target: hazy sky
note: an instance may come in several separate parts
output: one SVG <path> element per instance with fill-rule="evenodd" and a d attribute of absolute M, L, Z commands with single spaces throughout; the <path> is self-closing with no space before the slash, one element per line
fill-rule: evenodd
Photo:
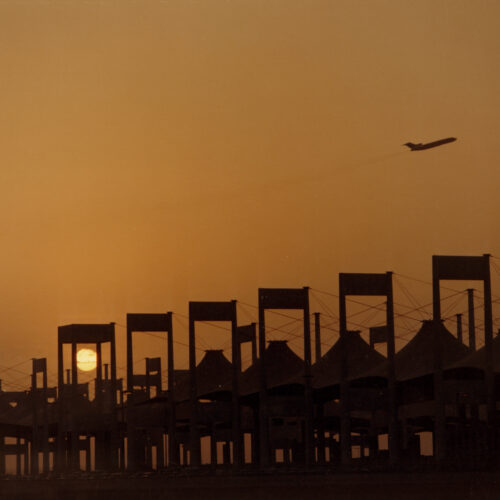
<path fill-rule="evenodd" d="M 432 254 L 500 254 L 499 210 L 500 110 L 500 2 L 492 1 L 230 0 L 190 1 L 0 0 L 0 265 L 2 333 L 0 356 L 0 378 L 26 386 L 29 363 L 17 366 L 20 372 L 2 372 L 2 367 L 49 355 L 49 371 L 56 373 L 57 325 L 81 322 L 125 322 L 125 312 L 187 312 L 188 300 L 239 300 L 256 305 L 258 287 L 298 287 L 306 285 L 334 293 L 338 291 L 338 272 L 396 272 L 430 281 Z M 411 153 L 401 144 L 456 136 L 459 141 L 434 150 Z M 124 366 L 124 329 L 117 326 L 119 365 Z M 423 303 L 431 301 L 430 286 L 421 292 L 405 281 Z M 185 341 L 184 317 L 174 324 L 178 341 Z M 204 342 L 215 347 L 228 342 L 220 333 Z M 187 364 L 186 349 L 178 348 L 178 366 Z M 324 295 L 321 299 L 335 311 L 338 299 Z M 239 321 L 248 322 L 253 314 L 250 307 Z M 494 291 L 499 289 L 500 275 L 493 273 Z M 149 338 L 148 348 L 158 348 L 158 340 Z"/>

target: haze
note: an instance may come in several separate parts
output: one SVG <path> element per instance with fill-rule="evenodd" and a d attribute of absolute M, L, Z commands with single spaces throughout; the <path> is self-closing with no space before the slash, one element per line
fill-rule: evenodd
<path fill-rule="evenodd" d="M 0 4 L 0 232 L 2 342 L 0 368 L 48 355 L 50 372 L 55 373 L 58 324 L 115 321 L 123 326 L 126 312 L 187 312 L 188 300 L 239 300 L 256 305 L 258 287 L 312 287 L 337 293 L 339 272 L 383 272 L 389 270 L 430 281 L 432 254 L 478 255 L 498 252 L 500 87 L 498 19 L 500 4 L 494 1 L 255 1 L 30 1 L 3 0 Z M 422 142 L 455 136 L 458 142 L 423 152 L 409 152 L 401 145 L 407 141 Z M 8 390 L 29 384 L 29 365 L 20 365 L 19 372 L 0 373 Z M 124 329 L 117 326 L 119 364 L 124 365 Z M 187 350 L 180 346 L 175 356 L 178 367 L 187 366 Z M 177 323 L 176 339 L 186 343 L 188 333 Z M 217 348 L 228 340 L 220 336 L 204 343 Z M 335 311 L 337 298 L 322 297 Z M 429 303 L 430 286 L 418 296 Z M 493 274 L 493 292 L 498 292 L 499 275 Z"/>

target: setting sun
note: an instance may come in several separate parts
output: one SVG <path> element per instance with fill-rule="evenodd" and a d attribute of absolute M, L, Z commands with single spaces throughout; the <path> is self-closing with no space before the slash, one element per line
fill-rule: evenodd
<path fill-rule="evenodd" d="M 96 352 L 91 349 L 84 348 L 77 351 L 77 365 L 79 370 L 86 371 L 90 371 L 96 368 Z"/>

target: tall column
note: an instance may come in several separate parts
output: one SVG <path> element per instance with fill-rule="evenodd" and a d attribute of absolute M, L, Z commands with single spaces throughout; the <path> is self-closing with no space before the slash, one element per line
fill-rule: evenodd
<path fill-rule="evenodd" d="M 58 397 L 57 401 L 58 411 L 58 430 L 56 448 L 54 469 L 60 472 L 65 468 L 65 431 L 66 421 L 64 413 L 65 399 L 67 396 L 64 389 L 64 372 L 63 349 L 63 344 L 58 338 Z"/>
<path fill-rule="evenodd" d="M 487 419 L 489 435 L 488 440 L 489 451 L 491 452 L 496 449 L 496 435 L 495 428 L 496 412 L 495 389 L 495 384 L 493 368 L 493 329 L 492 310 L 491 283 L 489 263 L 489 254 L 484 254 L 484 317 L 485 359 L 485 375 L 487 395 Z"/>
<path fill-rule="evenodd" d="M 116 470 L 118 467 L 118 458 L 119 436 L 117 417 L 117 410 L 116 406 L 117 400 L 117 386 L 116 363 L 116 343 L 114 327 L 115 323 L 113 322 L 109 324 L 112 329 L 110 347 L 110 353 L 111 387 L 111 392 L 109 400 L 111 406 L 108 411 L 110 411 L 112 415 L 111 433 L 109 446 L 108 447 L 109 461 L 108 465 L 112 470 Z"/>
<path fill-rule="evenodd" d="M 216 469 L 217 463 L 217 447 L 216 428 L 216 424 L 212 423 L 211 427 L 210 446 L 210 462 L 212 467 Z"/>
<path fill-rule="evenodd" d="M 471 350 L 476 351 L 476 346 L 475 323 L 474 298 L 474 289 L 469 288 L 471 289 L 467 289 L 468 297 L 468 322 L 469 342 L 469 346 Z"/>
<path fill-rule="evenodd" d="M 270 463 L 269 436 L 268 415 L 267 390 L 266 351 L 265 322 L 265 310 L 261 301 L 261 297 L 259 297 L 259 355 L 260 359 L 259 368 L 260 366 L 259 375 L 260 382 L 259 395 L 259 452 L 260 466 L 264 468 L 268 467 Z"/>
<path fill-rule="evenodd" d="M 190 414 L 190 444 L 189 448 L 190 454 L 190 466 L 195 467 L 199 467 L 201 464 L 201 456 L 200 439 L 198 427 L 198 420 L 197 416 L 198 408 L 197 387 L 196 368 L 195 334 L 194 320 L 190 317 L 189 322 L 189 356 L 190 378 L 190 401 L 191 405 Z"/>
<path fill-rule="evenodd" d="M 90 436 L 88 435 L 86 436 L 85 445 L 85 470 L 90 472 L 91 468 L 91 455 Z"/>
<path fill-rule="evenodd" d="M 393 299 L 392 276 L 392 272 L 387 272 L 387 293 L 386 314 L 387 336 L 388 381 L 389 411 L 389 433 L 388 438 L 390 461 L 393 466 L 398 463 L 400 452 L 400 446 L 398 416 L 398 407 L 396 395 L 395 354 L 395 341 L 394 320 Z"/>
<path fill-rule="evenodd" d="M 70 420 L 71 426 L 71 459 L 70 461 L 72 470 L 79 470 L 79 432 L 77 428 L 77 423 L 76 416 L 78 409 L 78 384 L 77 361 L 77 346 L 76 342 L 72 342 L 71 347 L 71 373 L 72 377 L 71 382 L 71 403 L 70 412 L 71 416 Z"/>
<path fill-rule="evenodd" d="M 167 338 L 168 386 L 169 400 L 168 407 L 169 405 L 168 449 L 169 465 L 179 465 L 178 450 L 176 432 L 175 400 L 174 377 L 174 362 L 173 341 L 172 312 L 167 312 L 167 321 L 168 325 Z"/>
<path fill-rule="evenodd" d="M 164 449 L 163 430 L 159 429 L 155 432 L 156 446 L 156 467 L 157 471 L 158 471 L 164 468 Z"/>
<path fill-rule="evenodd" d="M 241 423 L 239 393 L 239 377 L 241 370 L 241 353 L 236 321 L 236 300 L 231 301 L 232 307 L 231 338 L 232 349 L 232 417 L 233 451 L 233 463 L 236 468 L 240 467 L 243 463 L 243 442 L 241 432 Z"/>
<path fill-rule="evenodd" d="M 126 344 L 127 368 L 127 390 L 129 394 L 133 392 L 133 355 L 132 332 L 127 323 Z"/>
<path fill-rule="evenodd" d="M 317 416 L 318 422 L 317 431 L 318 453 L 318 464 L 325 464 L 326 460 L 325 447 L 325 438 L 324 415 L 324 407 L 323 403 L 317 403 Z"/>
<path fill-rule="evenodd" d="M 325 464 L 326 460 L 325 445 L 324 411 L 324 406 L 322 402 L 317 405 L 317 411 L 318 425 L 317 429 L 318 445 L 318 463 Z M 314 313 L 315 323 L 315 362 L 317 363 L 321 358 L 321 336 L 320 315 L 319 311 Z"/>
<path fill-rule="evenodd" d="M 29 442 L 27 438 L 24 438 L 23 447 L 23 469 L 24 475 L 28 475 L 29 473 Z"/>
<path fill-rule="evenodd" d="M 313 405 L 311 383 L 311 347 L 310 324 L 309 303 L 308 298 L 304 303 L 304 309 L 303 313 L 304 323 L 304 376 L 305 398 L 305 439 L 304 443 L 305 451 L 305 459 L 306 467 L 311 465 L 314 461 L 314 438 L 313 415 Z M 308 287 L 303 288 L 307 298 L 308 295 Z"/>
<path fill-rule="evenodd" d="M 459 313 L 457 315 L 456 313 L 457 332 L 457 338 L 461 344 L 462 342 L 463 344 L 463 338 L 462 319 L 462 315 L 463 314 Z"/>
<path fill-rule="evenodd" d="M 435 333 L 433 341 L 434 363 L 434 394 L 435 408 L 434 431 L 434 449 L 435 457 L 438 462 L 442 462 L 446 457 L 446 438 L 445 415 L 445 408 L 443 379 L 442 352 L 443 348 L 441 335 Z M 438 260 L 434 255 L 432 259 L 433 267 L 433 320 L 437 331 L 440 331 L 441 314 L 440 299 L 440 290 Z"/>
<path fill-rule="evenodd" d="M 47 364 L 43 371 L 43 386 L 42 393 L 43 401 L 42 405 L 43 413 L 43 443 L 42 447 L 43 451 L 43 472 L 48 473 L 50 469 L 49 441 L 49 431 L 48 414 L 47 391 L 48 386 L 47 373 Z"/>
<path fill-rule="evenodd" d="M 95 398 L 100 412 L 104 411 L 103 410 L 103 401 L 104 397 L 103 393 L 102 374 L 102 347 L 100 341 L 96 345 L 96 391 Z"/>
<path fill-rule="evenodd" d="M 346 307 L 346 298 L 343 292 L 341 291 L 339 299 L 340 333 L 340 354 L 341 358 L 340 365 L 340 399 L 339 403 L 340 417 L 340 433 L 341 463 L 345 466 L 350 465 L 351 461 L 351 440 L 349 403 L 348 399 L 349 395 L 348 376 L 347 348 L 346 341 L 347 330 Z"/>
<path fill-rule="evenodd" d="M 112 395 L 111 399 L 113 407 L 113 412 L 116 406 L 117 396 L 117 384 L 116 361 L 116 342 L 114 328 L 115 323 L 111 323 L 113 331 L 112 332 L 110 350 L 110 355 L 111 385 Z"/>
<path fill-rule="evenodd" d="M 37 475 L 39 471 L 38 462 L 39 435 L 38 412 L 38 402 L 37 375 L 35 369 L 35 360 L 33 360 L 33 372 L 31 376 L 32 382 L 31 387 L 33 420 L 32 429 L 31 459 L 31 475 Z"/>
<path fill-rule="evenodd" d="M 320 315 L 319 311 L 314 313 L 315 325 L 315 362 L 318 362 L 321 358 L 321 340 L 320 319 Z"/>
<path fill-rule="evenodd" d="M 251 342 L 251 344 L 252 364 L 255 364 L 257 360 L 257 346 L 256 331 L 255 327 L 256 325 L 255 323 L 251 323 L 251 324 L 253 328 L 253 336 Z"/>

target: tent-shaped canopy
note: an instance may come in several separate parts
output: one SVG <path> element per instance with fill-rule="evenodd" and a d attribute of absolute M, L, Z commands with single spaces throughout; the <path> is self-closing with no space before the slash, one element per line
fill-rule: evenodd
<path fill-rule="evenodd" d="M 486 354 L 485 345 L 476 351 L 469 351 L 468 355 L 460 359 L 446 368 L 449 373 L 457 373 L 461 371 L 465 372 L 468 371 L 484 371 L 486 366 Z M 493 371 L 497 374 L 500 374 L 500 335 L 497 335 L 492 342 Z"/>
<path fill-rule="evenodd" d="M 296 375 L 300 378 L 304 369 L 304 361 L 289 348 L 286 341 L 276 341 L 270 341 L 266 349 L 266 384 L 268 389 L 272 389 L 286 384 L 290 379 Z M 240 381 L 240 393 L 242 396 L 258 393 L 260 386 L 260 365 L 261 361 L 260 358 L 246 370 L 242 373 Z"/>
<path fill-rule="evenodd" d="M 231 384 L 232 374 L 232 364 L 224 355 L 222 350 L 206 350 L 204 356 L 200 362 L 196 367 L 197 393 L 198 397 L 206 396 L 217 392 L 228 383 Z M 186 401 L 190 399 L 190 373 L 187 371 L 179 377 L 176 383 L 174 394 L 176 401 Z"/>
<path fill-rule="evenodd" d="M 347 331 L 345 338 L 345 354 L 347 358 L 347 378 L 351 380 L 357 379 L 361 374 L 374 369 L 384 363 L 386 358 L 371 347 L 362 338 L 359 331 Z M 339 339 L 312 368 L 312 385 L 314 389 L 321 389 L 339 384 L 341 379 L 341 344 Z"/>
<path fill-rule="evenodd" d="M 401 350 L 397 352 L 394 359 L 396 380 L 402 382 L 433 374 L 436 368 L 435 348 L 436 342 L 440 343 L 442 351 L 442 367 L 445 368 L 450 366 L 466 356 L 470 352 L 468 348 L 460 342 L 447 330 L 442 321 L 428 320 L 424 320 L 420 329 L 417 333 Z M 361 374 L 359 378 L 370 377 L 387 377 L 387 361 L 374 369 Z"/>

